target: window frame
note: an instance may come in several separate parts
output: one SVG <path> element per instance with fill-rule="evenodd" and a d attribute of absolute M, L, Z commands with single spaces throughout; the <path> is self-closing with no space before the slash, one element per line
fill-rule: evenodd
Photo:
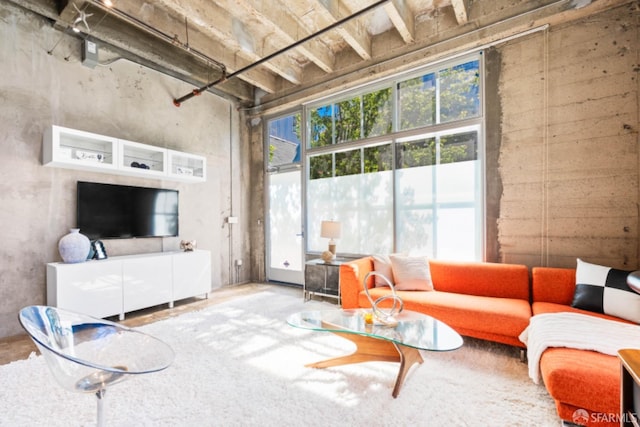
<path fill-rule="evenodd" d="M 309 197 L 306 191 L 310 180 L 310 158 L 322 154 L 332 154 L 356 149 L 360 149 L 363 155 L 366 148 L 390 142 L 393 162 L 393 198 L 392 202 L 394 214 L 393 235 L 393 250 L 395 251 L 398 243 L 396 194 L 396 167 L 395 163 L 397 142 L 408 140 L 427 134 L 449 135 L 463 132 L 466 128 L 478 128 L 477 159 L 479 163 L 478 190 L 479 211 L 476 216 L 479 228 L 476 237 L 478 260 L 484 260 L 486 255 L 486 188 L 485 169 L 486 165 L 485 140 L 486 130 L 484 112 L 485 71 L 483 57 L 483 52 L 473 52 L 456 58 L 438 62 L 370 84 L 312 101 L 303 105 L 302 116 L 307 129 L 302 142 L 302 159 L 304 170 L 305 187 L 304 202 L 304 223 L 309 224 L 309 213 L 306 205 Z M 404 130 L 397 130 L 400 126 L 398 102 L 398 88 L 400 83 L 432 73 L 436 73 L 436 91 L 440 92 L 440 79 L 437 74 L 442 70 L 459 66 L 474 61 L 478 61 L 478 71 L 477 116 L 440 123 L 440 93 L 436 97 L 436 123 Z M 332 112 L 335 105 L 358 96 L 362 100 L 366 94 L 386 89 L 391 88 L 392 127 L 389 133 L 359 140 L 337 143 L 333 134 L 330 144 L 317 147 L 310 147 L 310 112 L 315 108 L 331 106 Z M 310 239 L 305 239 L 305 253 L 316 253 L 317 249 L 309 247 Z M 344 256 L 360 256 L 365 254 L 355 253 L 345 253 Z M 335 134 L 335 115 L 332 116 L 333 133 Z M 335 160 L 332 164 L 332 177 L 335 177 Z M 366 172 L 362 165 L 361 174 Z M 364 113 L 361 109 L 361 118 Z"/>
<path fill-rule="evenodd" d="M 486 133 L 484 96 L 485 84 L 485 75 L 484 56 L 482 50 L 436 62 L 371 83 L 363 85 L 316 99 L 288 112 L 288 113 L 301 112 L 301 155 L 299 167 L 303 168 L 302 180 L 303 196 L 303 220 L 305 236 L 309 236 L 308 190 L 311 170 L 310 159 L 316 155 L 332 154 L 332 169 L 331 176 L 335 178 L 335 153 L 359 149 L 361 153 L 361 174 L 367 173 L 364 169 L 364 153 L 367 148 L 378 145 L 390 144 L 391 150 L 393 181 L 393 196 L 392 205 L 394 214 L 393 223 L 393 251 L 397 246 L 398 236 L 396 226 L 396 185 L 395 181 L 396 167 L 395 163 L 397 142 L 428 134 L 451 134 L 453 129 L 462 129 L 472 127 L 478 127 L 477 158 L 479 165 L 479 188 L 477 196 L 480 203 L 478 223 L 480 227 L 475 238 L 479 248 L 478 255 L 483 261 L 486 255 L 486 169 L 485 137 Z M 436 124 L 400 130 L 398 88 L 400 83 L 432 73 L 436 74 L 436 91 L 440 91 L 440 79 L 437 74 L 442 70 L 462 65 L 474 61 L 478 61 L 478 83 L 477 104 L 478 115 L 474 117 L 440 123 L 440 105 L 436 106 Z M 336 142 L 336 130 L 334 109 L 339 103 L 360 97 L 360 132 L 364 132 L 363 123 L 365 113 L 362 106 L 366 95 L 390 88 L 391 132 L 353 141 Z M 323 146 L 311 147 L 311 137 L 312 129 L 310 114 L 313 108 L 331 107 L 331 143 Z M 303 251 L 308 254 L 320 253 L 318 248 L 310 248 L 310 239 L 306 238 Z M 366 254 L 354 253 L 340 253 L 345 256 L 360 256 Z M 439 92 L 436 97 L 436 103 L 440 102 Z"/>

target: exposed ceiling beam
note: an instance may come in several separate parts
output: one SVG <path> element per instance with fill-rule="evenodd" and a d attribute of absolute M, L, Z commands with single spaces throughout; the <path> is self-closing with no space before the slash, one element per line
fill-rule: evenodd
<path fill-rule="evenodd" d="M 362 21 L 358 19 L 354 19 L 335 29 L 340 35 L 362 59 L 367 60 L 371 59 L 372 55 L 371 48 L 371 38 Z M 350 15 L 351 11 L 347 10 L 339 0 L 328 3 L 318 0 L 316 0 L 317 4 L 315 10 L 329 22 L 334 23 Z"/>
<path fill-rule="evenodd" d="M 227 72 L 244 67 L 250 62 L 245 58 L 230 51 L 223 45 L 216 43 L 211 43 L 209 38 L 201 32 L 194 29 L 189 30 L 189 21 L 179 21 L 170 15 L 147 4 L 141 4 L 134 0 L 118 0 L 117 8 L 102 8 L 108 14 L 122 14 L 126 17 L 130 17 L 134 22 L 139 21 L 138 28 L 156 37 L 164 35 L 166 45 L 180 48 L 193 55 L 199 52 L 205 57 L 200 59 L 209 65 L 212 70 L 221 70 L 219 64 L 224 66 Z M 241 77 L 244 81 L 263 90 L 268 93 L 274 93 L 276 89 L 276 77 L 266 70 L 255 69 Z M 120 37 L 117 31 L 111 35 L 116 40 L 107 40 L 125 50 L 129 44 L 135 52 L 136 45 L 140 40 L 134 36 L 130 38 Z M 154 46 L 150 53 L 155 49 L 158 57 L 166 57 L 171 60 L 169 52 L 164 45 L 158 48 Z M 100 32 L 102 27 L 112 27 L 101 22 L 91 33 Z M 146 58 L 148 53 L 144 50 L 135 53 Z M 206 81 L 217 77 L 214 73 L 210 72 Z M 98 17 L 91 17 L 98 21 Z"/>
<path fill-rule="evenodd" d="M 177 40 L 184 44 L 188 38 L 188 43 L 190 47 L 201 49 L 205 51 L 212 50 L 222 52 L 217 55 L 211 55 L 220 57 L 219 61 L 226 64 L 230 73 L 260 59 L 262 55 L 254 48 L 263 49 L 262 45 L 247 38 L 242 39 L 242 23 L 232 15 L 215 3 L 208 1 L 207 8 L 197 8 L 197 4 L 193 2 L 170 0 L 163 0 L 142 3 L 132 0 L 119 0 L 116 7 L 120 10 L 127 9 L 131 14 L 151 26 L 157 28 L 161 28 L 164 32 L 176 35 Z M 294 83 L 299 82 L 301 78 L 301 71 L 296 69 L 284 58 L 277 58 L 268 64 L 264 64 L 264 68 Z M 253 78 L 248 74 L 243 74 L 240 78 L 254 84 L 269 93 L 276 90 L 274 77 L 267 77 L 267 71 L 253 70 Z M 183 17 L 178 21 L 175 16 Z"/>
<path fill-rule="evenodd" d="M 303 37 L 309 34 L 309 31 L 301 26 L 290 13 L 283 4 L 277 1 L 273 1 L 267 4 L 259 0 L 234 0 L 239 9 L 245 11 L 245 13 L 256 17 L 256 19 L 278 38 L 282 39 L 286 45 L 292 44 Z M 295 51 L 315 64 L 327 73 L 332 72 L 335 60 L 335 57 L 327 47 L 317 40 L 310 40 L 310 41 L 296 48 Z"/>
<path fill-rule="evenodd" d="M 457 21 L 459 25 L 465 25 L 468 21 L 467 0 L 451 0 L 451 4 L 454 10 L 455 16 Z"/>
<path fill-rule="evenodd" d="M 516 10 L 498 9 L 489 20 L 478 10 L 473 8 L 471 18 L 475 28 L 462 34 L 440 34 L 430 38 L 418 40 L 403 51 L 397 51 L 376 57 L 376 62 L 364 66 L 360 64 L 339 70 L 330 76 L 321 76 L 314 80 L 309 79 L 305 85 L 282 90 L 274 96 L 269 95 L 262 98 L 259 105 L 248 111 L 249 115 L 273 114 L 318 98 L 376 80 L 395 75 L 419 65 L 424 65 L 426 61 L 433 63 L 455 55 L 516 37 L 520 34 L 526 34 L 533 29 L 563 24 L 588 17 L 612 8 L 635 2 L 631 0 L 605 0 L 593 1 L 586 6 L 576 7 L 570 0 L 557 0 L 542 6 L 529 2 L 521 3 L 528 8 Z M 487 0 L 486 6 L 490 6 L 494 0 Z"/>
<path fill-rule="evenodd" d="M 415 42 L 415 18 L 414 14 L 410 9 L 404 0 L 393 0 L 385 5 L 384 9 L 394 26 L 406 44 Z"/>
<path fill-rule="evenodd" d="M 245 69 L 241 69 L 225 77 L 227 78 L 233 78 L 243 73 L 275 58 L 291 50 L 296 48 L 310 40 L 325 34 L 338 28 L 366 14 L 390 1 L 388 0 L 379 0 L 368 6 L 353 13 L 314 33 L 302 38 L 294 43 L 268 55 L 255 62 Z M 215 86 L 226 79 L 220 78 L 209 83 L 201 88 L 195 89 L 191 92 L 181 97 L 174 99 L 174 105 L 179 106 L 185 101 L 200 93 L 204 90 Z"/>

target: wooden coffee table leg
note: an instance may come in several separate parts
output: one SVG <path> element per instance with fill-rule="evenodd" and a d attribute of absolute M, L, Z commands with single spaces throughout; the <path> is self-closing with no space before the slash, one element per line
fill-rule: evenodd
<path fill-rule="evenodd" d="M 416 363 L 422 363 L 423 361 L 419 351 L 414 348 L 401 345 L 389 341 L 356 334 L 337 332 L 331 332 L 352 342 L 356 345 L 356 350 L 351 354 L 309 364 L 305 365 L 308 367 L 317 368 L 325 368 L 335 366 L 372 361 L 378 361 L 399 362 L 400 366 L 397 378 L 392 395 L 395 399 L 397 397 L 406 375 L 410 368 Z"/>
<path fill-rule="evenodd" d="M 395 399 L 397 397 L 406 375 L 410 368 L 416 363 L 420 364 L 424 362 L 419 351 L 415 348 L 393 343 L 400 355 L 400 367 L 397 378 L 392 395 Z"/>

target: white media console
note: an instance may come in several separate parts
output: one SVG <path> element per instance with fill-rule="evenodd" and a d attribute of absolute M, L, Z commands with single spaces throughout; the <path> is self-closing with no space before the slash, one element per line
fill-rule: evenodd
<path fill-rule="evenodd" d="M 198 250 L 189 252 L 168 252 L 112 257 L 102 260 L 92 260 L 77 264 L 47 263 L 47 305 L 79 312 L 100 318 L 118 315 L 123 321 L 125 313 L 166 303 L 172 308 L 174 301 L 201 295 L 208 297 L 211 287 L 211 251 Z"/>

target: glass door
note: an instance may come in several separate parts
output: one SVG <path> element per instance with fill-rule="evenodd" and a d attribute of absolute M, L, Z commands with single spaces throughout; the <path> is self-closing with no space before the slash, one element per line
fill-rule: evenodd
<path fill-rule="evenodd" d="M 266 228 L 266 280 L 302 285 L 304 281 L 304 237 L 302 215 L 303 209 L 302 200 L 301 137 L 302 125 L 300 111 L 268 120 L 265 144 L 265 161 L 267 165 L 266 181 L 268 189 Z"/>
<path fill-rule="evenodd" d="M 281 172 L 273 172 L 268 175 L 269 195 L 267 250 L 267 280 L 276 281 L 303 285 L 304 277 L 304 265 L 303 258 L 304 239 L 302 221 L 302 203 L 301 174 L 300 170 Z"/>

